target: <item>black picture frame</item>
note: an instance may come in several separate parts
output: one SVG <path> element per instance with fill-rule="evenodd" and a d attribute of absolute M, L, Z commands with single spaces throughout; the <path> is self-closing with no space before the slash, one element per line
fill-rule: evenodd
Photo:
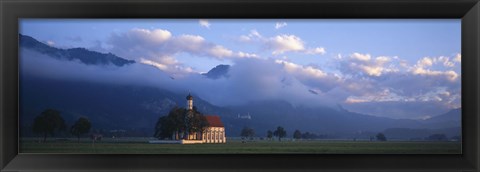
<path fill-rule="evenodd" d="M 0 36 L 0 77 L 0 171 L 151 171 L 172 171 L 227 171 L 344 171 L 478 171 L 480 167 L 479 97 L 480 37 L 480 0 L 282 0 L 196 0 L 89 0 L 0 0 L 1 29 Z M 287 155 L 283 154 L 273 155 L 176 155 L 172 154 L 162 155 L 114 155 L 18 154 L 18 18 L 350 18 L 354 19 L 359 18 L 455 18 L 462 19 L 462 73 L 462 154 L 458 155 L 334 155 L 323 154 L 319 155 Z"/>

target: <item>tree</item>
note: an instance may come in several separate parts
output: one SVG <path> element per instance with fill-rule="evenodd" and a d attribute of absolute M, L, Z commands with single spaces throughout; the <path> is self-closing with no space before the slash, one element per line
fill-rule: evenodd
<path fill-rule="evenodd" d="M 278 125 L 277 130 L 274 131 L 273 135 L 277 137 L 278 137 L 279 141 L 281 141 L 281 138 L 286 137 L 287 133 L 286 135 L 286 132 L 283 127 L 279 126 Z"/>
<path fill-rule="evenodd" d="M 299 130 L 295 130 L 293 134 L 293 138 L 296 139 L 301 139 L 302 138 L 302 134 Z"/>
<path fill-rule="evenodd" d="M 270 139 L 273 137 L 273 132 L 270 130 L 268 130 L 267 133 L 267 138 Z"/>
<path fill-rule="evenodd" d="M 189 111 L 184 108 L 173 107 L 170 111 L 168 115 L 160 117 L 157 122 L 155 128 L 154 137 L 161 139 L 170 138 L 174 135 L 173 139 L 177 140 L 180 139 L 179 135 L 183 134 L 184 139 L 187 139 L 187 133 L 202 132 L 207 128 L 209 124 L 205 117 L 199 112 L 195 106 L 192 111 Z"/>
<path fill-rule="evenodd" d="M 206 118 L 201 112 L 197 111 L 197 109 L 194 105 L 193 110 L 194 111 L 188 111 L 187 113 L 186 124 L 187 122 L 186 131 L 189 133 L 193 133 L 200 132 L 200 133 L 204 132 L 209 125 L 207 120 Z M 198 139 L 203 139 L 201 134 Z"/>
<path fill-rule="evenodd" d="M 378 133 L 376 136 L 376 139 L 379 141 L 387 141 L 387 140 L 386 136 L 382 133 Z"/>
<path fill-rule="evenodd" d="M 32 128 L 33 132 L 39 134 L 43 134 L 43 141 L 45 142 L 48 135 L 54 136 L 56 130 L 57 131 L 63 131 L 66 129 L 66 125 L 64 120 L 61 116 L 59 111 L 52 109 L 47 109 L 42 112 L 39 116 L 35 117 L 34 122 Z"/>
<path fill-rule="evenodd" d="M 175 127 L 172 125 L 173 123 L 169 117 L 170 116 L 163 116 L 159 118 L 156 124 L 155 129 L 154 137 L 161 139 L 165 139 L 167 138 L 172 139 L 172 136 L 175 131 Z"/>
<path fill-rule="evenodd" d="M 241 137 L 248 138 L 252 139 L 253 138 L 255 134 L 254 129 L 248 127 L 244 127 L 241 132 Z"/>
<path fill-rule="evenodd" d="M 427 140 L 434 141 L 447 141 L 448 139 L 445 134 L 433 134 L 429 136 L 428 135 Z"/>
<path fill-rule="evenodd" d="M 91 123 L 90 122 L 87 118 L 83 117 L 80 117 L 74 124 L 71 128 L 70 131 L 71 134 L 75 136 L 77 136 L 78 140 L 77 139 L 78 143 L 80 140 L 80 136 L 89 132 L 91 127 Z"/>

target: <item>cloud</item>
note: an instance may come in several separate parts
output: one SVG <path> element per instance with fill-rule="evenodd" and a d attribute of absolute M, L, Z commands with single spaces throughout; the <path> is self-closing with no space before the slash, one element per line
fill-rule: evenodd
<path fill-rule="evenodd" d="M 443 113 L 449 109 L 460 107 L 461 85 L 459 81 L 460 75 L 454 71 L 459 69 L 458 65 L 452 66 L 447 62 L 452 62 L 450 57 L 443 56 L 435 57 L 426 57 L 418 59 L 413 65 L 404 59 L 394 56 L 379 56 L 375 57 L 369 54 L 354 53 L 347 56 L 338 56 L 332 59 L 335 63 L 338 63 L 338 68 L 341 73 L 343 81 L 338 87 L 346 92 L 343 102 L 345 108 L 358 112 L 380 116 L 385 116 L 399 118 L 415 118 L 414 115 L 435 115 Z M 423 108 L 416 105 L 417 104 L 427 105 L 430 108 Z M 421 109 L 417 113 L 415 108 Z M 433 112 L 427 114 L 424 112 Z"/>
<path fill-rule="evenodd" d="M 321 47 L 316 47 L 318 48 L 314 48 L 308 49 L 304 52 L 307 54 L 317 54 L 324 55 L 326 52 L 325 48 Z"/>
<path fill-rule="evenodd" d="M 233 51 L 227 49 L 221 46 L 217 45 L 215 46 L 213 46 L 209 51 L 209 53 L 216 57 L 221 57 L 219 58 L 227 57 L 231 57 L 233 55 Z"/>
<path fill-rule="evenodd" d="M 353 59 L 360 61 L 369 61 L 371 58 L 370 54 L 363 54 L 357 53 L 353 53 L 350 57 Z"/>
<path fill-rule="evenodd" d="M 158 67 L 158 68 L 171 73 L 184 73 L 189 71 L 183 71 L 188 68 L 175 59 L 176 54 L 187 53 L 193 56 L 198 57 L 214 58 L 220 60 L 236 58 L 254 58 L 259 56 L 255 54 L 243 52 L 236 52 L 220 45 L 208 41 L 203 37 L 198 35 L 184 34 L 173 36 L 170 31 L 161 29 L 142 29 L 136 28 L 123 33 L 115 33 L 110 36 L 107 42 L 109 51 L 122 57 L 135 60 Z"/>
<path fill-rule="evenodd" d="M 153 61 L 146 59 L 141 58 L 139 62 L 145 64 L 154 66 L 160 69 L 160 70 L 164 70 L 164 71 L 168 69 L 168 66 L 164 64 L 163 64 Z"/>
<path fill-rule="evenodd" d="M 461 54 L 459 53 L 457 54 L 456 54 L 453 61 L 456 62 L 460 63 L 461 61 Z"/>
<path fill-rule="evenodd" d="M 275 29 L 279 29 L 288 25 L 287 24 L 286 22 L 277 22 L 275 25 Z"/>
<path fill-rule="evenodd" d="M 247 53 L 239 51 L 236 55 L 237 57 L 244 58 L 258 58 L 260 57 L 256 54 L 251 53 Z"/>
<path fill-rule="evenodd" d="M 133 29 L 129 32 L 128 32 L 126 36 L 131 39 L 134 40 L 140 41 L 144 41 L 148 43 L 161 43 L 166 41 L 172 37 L 172 34 L 167 30 L 157 29 L 153 30 L 143 29 L 135 28 L 137 29 Z"/>
<path fill-rule="evenodd" d="M 250 33 L 246 35 L 242 35 L 238 37 L 238 41 L 246 43 L 259 43 L 261 47 L 265 50 L 271 51 L 273 55 L 280 55 L 289 52 L 295 52 L 312 55 L 321 54 L 319 55 L 324 55 L 326 52 L 325 48 L 323 47 L 307 48 L 304 41 L 299 37 L 295 35 L 289 34 L 283 34 L 270 37 L 265 37 L 261 35 L 258 31 L 254 29 L 255 30 L 250 30 Z"/>
<path fill-rule="evenodd" d="M 126 85 L 150 86 L 165 89 L 175 93 L 185 93 L 188 89 L 203 99 L 213 104 L 223 106 L 244 104 L 252 101 L 271 100 L 284 100 L 299 105 L 321 105 L 333 104 L 326 99 L 308 92 L 309 88 L 296 79 L 293 75 L 285 71 L 282 65 L 276 63 L 272 60 L 266 60 L 254 58 L 235 59 L 235 63 L 231 67 L 229 71 L 229 77 L 213 80 L 205 77 L 197 73 L 188 73 L 179 77 L 167 73 L 156 69 L 167 67 L 162 64 L 146 59 L 142 59 L 141 63 L 137 63 L 121 67 L 115 66 L 106 66 L 86 65 L 76 61 L 60 60 L 34 51 L 22 49 L 20 54 L 21 56 L 21 77 L 39 77 L 60 80 L 82 81 Z M 287 77 L 288 83 L 284 82 Z"/>
<path fill-rule="evenodd" d="M 241 42 L 246 42 L 259 41 L 263 41 L 264 39 L 263 37 L 257 30 L 253 29 L 254 30 L 250 30 L 250 33 L 246 35 L 242 35 L 237 39 Z"/>
<path fill-rule="evenodd" d="M 417 62 L 417 66 L 419 67 L 423 67 L 432 66 L 433 64 L 433 62 L 434 60 L 428 57 L 425 57 L 423 58 Z"/>
<path fill-rule="evenodd" d="M 145 58 L 139 58 L 138 63 L 121 67 L 86 65 L 76 61 L 59 60 L 34 51 L 21 49 L 20 57 L 21 63 L 21 76 L 31 76 L 55 79 L 96 82 L 117 84 L 149 86 L 165 89 L 177 93 L 185 93 L 186 90 L 190 90 L 207 101 L 219 106 L 238 105 L 253 101 L 270 100 L 283 100 L 297 105 L 314 106 L 329 106 L 333 107 L 338 103 L 351 111 L 381 116 L 400 118 L 416 118 L 423 116 L 440 114 L 451 108 L 458 108 L 461 104 L 460 82 L 453 82 L 441 76 L 432 76 L 414 75 L 409 69 L 384 73 L 380 77 L 350 76 L 328 72 L 312 65 L 301 65 L 287 60 L 252 58 L 235 58 L 229 72 L 229 77 L 212 80 L 192 71 L 189 67 L 180 65 L 173 56 L 166 56 L 156 61 Z M 366 59 L 347 56 L 336 60 L 346 60 L 344 62 L 360 62 L 370 63 L 388 68 L 392 63 L 399 63 L 402 59 L 385 56 L 374 57 L 370 55 L 369 61 L 362 61 Z M 184 38 L 205 42 L 200 37 L 188 36 Z M 233 53 L 232 56 L 249 56 L 248 53 Z M 163 72 L 168 70 L 185 71 L 182 73 L 175 73 Z M 429 67 L 443 66 L 443 63 L 435 63 Z M 409 67 L 424 63 L 420 58 L 417 63 Z M 359 53 L 358 57 L 367 55 Z"/>
<path fill-rule="evenodd" d="M 293 63 L 288 61 L 282 60 L 275 60 L 275 63 L 281 64 L 286 72 L 290 74 L 298 80 L 303 84 L 307 86 L 311 89 L 314 89 L 321 92 L 327 92 L 336 86 L 340 85 L 341 79 L 335 75 L 326 72 L 316 67 L 312 66 L 305 66 Z"/>
<path fill-rule="evenodd" d="M 346 58 L 337 58 L 340 66 L 339 67 L 341 71 L 345 74 L 360 76 L 379 77 L 386 73 L 397 72 L 399 71 L 395 64 L 391 63 L 392 57 L 383 56 L 379 56 L 373 59 L 370 54 L 353 53 Z"/>
<path fill-rule="evenodd" d="M 301 51 L 305 49 L 304 44 L 304 42 L 298 37 L 294 35 L 289 35 L 283 34 L 285 35 L 279 35 L 268 39 L 267 46 L 268 48 L 273 50 L 271 53 L 275 55 L 282 54 L 289 51 Z"/>
<path fill-rule="evenodd" d="M 447 70 L 443 71 L 439 70 L 435 70 L 431 69 L 434 65 L 439 65 L 439 64 L 445 67 L 451 68 L 455 66 L 454 62 L 451 62 L 449 57 L 441 56 L 439 57 L 432 58 L 428 57 L 425 57 L 417 61 L 417 64 L 411 67 L 410 68 L 410 72 L 415 75 L 429 76 L 432 77 L 443 77 L 452 82 L 456 81 L 457 80 L 459 76 L 455 71 L 451 70 Z"/>
<path fill-rule="evenodd" d="M 55 44 L 55 42 L 50 40 L 49 40 L 45 42 L 47 43 L 46 44 L 53 47 Z"/>
<path fill-rule="evenodd" d="M 199 22 L 200 26 L 207 28 L 210 28 L 210 24 L 211 25 L 208 20 L 204 19 L 200 19 Z"/>
<path fill-rule="evenodd" d="M 262 100 L 283 100 L 296 104 L 313 106 L 324 105 L 333 106 L 338 103 L 352 111 L 383 116 L 391 116 L 401 118 L 411 118 L 437 114 L 425 112 L 437 112 L 452 108 L 458 108 L 461 104 L 461 90 L 459 69 L 461 60 L 460 53 L 453 56 L 423 57 L 414 62 L 394 56 L 377 56 L 367 53 L 354 52 L 348 55 L 339 55 L 331 60 L 334 65 L 330 68 L 313 64 L 300 64 L 285 58 L 281 60 L 277 57 L 265 59 L 254 53 L 233 50 L 221 45 L 211 42 L 199 35 L 187 34 L 173 35 L 170 31 L 162 29 L 144 29 L 136 28 L 125 32 L 112 34 L 106 43 L 99 43 L 98 47 L 121 57 L 137 60 L 138 63 L 120 68 L 113 66 L 101 67 L 84 65 L 74 61 L 62 61 L 50 57 L 36 58 L 46 56 L 38 53 L 22 50 L 22 68 L 29 69 L 24 74 L 60 79 L 85 80 L 95 82 L 105 82 L 119 84 L 137 84 L 157 87 L 180 93 L 190 90 L 209 102 L 218 105 L 235 105 Z M 276 56 L 291 52 L 306 54 L 326 54 L 325 47 L 310 47 L 298 36 L 287 34 L 265 37 L 255 30 L 251 30 L 248 35 L 244 35 L 243 41 L 256 43 Z M 227 59 L 230 65 L 229 77 L 215 80 L 208 79 L 176 59 L 177 55 L 186 53 L 198 58 L 211 58 L 221 61 Z M 424 105 L 429 107 L 422 107 L 418 105 Z"/>

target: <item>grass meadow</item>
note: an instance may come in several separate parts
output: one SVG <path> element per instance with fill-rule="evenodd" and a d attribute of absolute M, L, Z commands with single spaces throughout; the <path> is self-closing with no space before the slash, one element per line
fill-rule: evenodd
<path fill-rule="evenodd" d="M 75 139 L 69 140 L 51 140 L 44 143 L 40 143 L 35 139 L 21 139 L 19 146 L 19 153 L 34 153 L 87 154 L 457 154 L 461 153 L 461 142 L 425 142 L 389 141 L 385 142 L 367 141 L 318 140 L 301 140 L 293 141 L 263 140 L 243 142 L 240 140 L 229 140 L 224 144 L 193 144 L 189 145 L 171 144 L 152 144 L 148 143 L 149 138 L 131 138 L 127 139 L 105 140 L 94 143 L 90 140 L 86 139 L 82 139 L 79 144 Z"/>

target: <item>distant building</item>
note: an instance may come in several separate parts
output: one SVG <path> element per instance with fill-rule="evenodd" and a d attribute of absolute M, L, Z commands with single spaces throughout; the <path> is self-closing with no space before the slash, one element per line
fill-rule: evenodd
<path fill-rule="evenodd" d="M 207 121 L 209 125 L 205 131 L 203 132 L 190 133 L 188 136 L 188 141 L 185 142 L 187 145 L 189 141 L 193 143 L 226 143 L 225 130 L 225 128 L 221 120 L 220 116 L 214 115 L 205 115 Z M 193 109 L 193 98 L 190 94 L 186 97 L 187 101 L 187 110 L 192 111 Z"/>
<path fill-rule="evenodd" d="M 250 114 L 244 115 L 242 115 L 238 114 L 237 117 L 239 119 L 246 119 L 251 120 L 251 118 Z"/>

